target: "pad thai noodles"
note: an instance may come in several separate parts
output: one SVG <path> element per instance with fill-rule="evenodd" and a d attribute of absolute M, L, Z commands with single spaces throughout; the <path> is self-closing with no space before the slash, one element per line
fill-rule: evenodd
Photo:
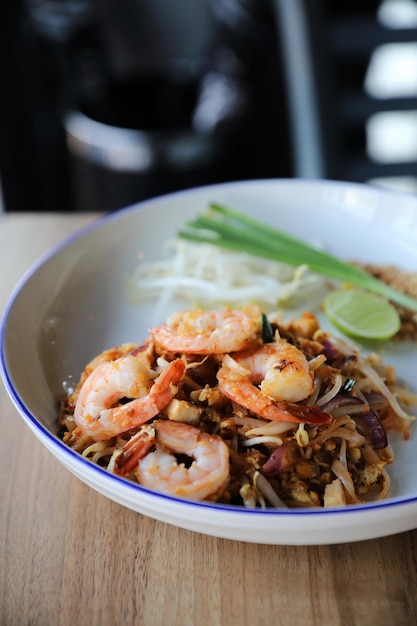
<path fill-rule="evenodd" d="M 395 369 L 383 363 L 379 355 L 362 356 L 356 347 L 322 330 L 316 317 L 307 311 L 300 318 L 284 323 L 279 313 L 264 315 L 257 305 L 244 308 L 209 311 L 184 311 L 171 315 L 165 324 L 150 329 L 148 337 L 140 344 L 124 344 L 104 351 L 86 366 L 75 389 L 59 405 L 59 420 L 63 441 L 75 451 L 111 472 L 152 490 L 183 498 L 249 507 L 327 507 L 353 505 L 387 497 L 391 485 L 386 467 L 395 460 L 387 434 L 396 430 L 407 440 L 412 419 L 408 408 L 417 404 L 417 396 L 397 383 Z"/>

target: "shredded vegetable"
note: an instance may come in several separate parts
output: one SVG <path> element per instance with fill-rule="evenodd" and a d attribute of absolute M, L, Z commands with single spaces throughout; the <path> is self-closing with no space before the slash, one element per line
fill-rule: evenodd
<path fill-rule="evenodd" d="M 203 308 L 214 307 L 219 305 L 240 306 L 254 301 L 268 308 L 283 304 L 295 295 L 311 299 L 318 294 L 325 294 L 326 280 L 310 272 L 305 264 L 294 268 L 287 264 L 267 260 L 242 252 L 238 252 L 207 244 L 198 244 L 183 240 L 175 240 L 168 243 L 166 248 L 162 251 L 163 258 L 155 262 L 140 262 L 131 278 L 130 291 L 138 300 L 158 300 L 156 309 L 162 311 L 170 308 L 169 302 L 177 298 L 183 299 L 193 306 Z"/>
<path fill-rule="evenodd" d="M 238 211 L 215 204 L 211 204 L 208 211 L 187 224 L 186 228 L 179 233 L 179 237 L 193 241 L 214 245 L 247 253 L 264 258 L 287 263 L 294 266 L 306 266 L 312 271 L 377 293 L 396 303 L 417 312 L 417 299 L 398 291 L 360 268 L 340 260 L 324 251 L 318 250 L 299 240 L 271 226 Z"/>

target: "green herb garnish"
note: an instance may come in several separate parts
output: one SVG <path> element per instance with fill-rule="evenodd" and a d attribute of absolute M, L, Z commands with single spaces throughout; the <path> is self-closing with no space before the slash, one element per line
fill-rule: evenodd
<path fill-rule="evenodd" d="M 396 303 L 417 312 L 417 300 L 393 288 L 379 280 L 360 268 L 342 261 L 327 253 L 314 248 L 304 242 L 258 220 L 235 210 L 211 203 L 206 213 L 187 223 L 186 228 L 179 232 L 179 237 L 196 242 L 207 243 L 264 258 L 286 263 L 293 266 L 306 265 L 312 271 L 379 294 Z"/>
<path fill-rule="evenodd" d="M 273 329 L 265 313 L 262 313 L 261 328 L 261 334 L 263 343 L 270 343 L 274 342 L 274 334 Z"/>

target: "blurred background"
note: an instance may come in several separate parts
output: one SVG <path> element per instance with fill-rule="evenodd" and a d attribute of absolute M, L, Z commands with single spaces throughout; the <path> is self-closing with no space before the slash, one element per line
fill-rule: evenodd
<path fill-rule="evenodd" d="M 0 174 L 1 202 L 5 211 L 111 211 L 152 196 L 203 184 L 233 180 L 278 177 L 323 178 L 366 182 L 417 192 L 417 1 L 411 0 L 182 0 L 3 0 L 0 24 Z"/>

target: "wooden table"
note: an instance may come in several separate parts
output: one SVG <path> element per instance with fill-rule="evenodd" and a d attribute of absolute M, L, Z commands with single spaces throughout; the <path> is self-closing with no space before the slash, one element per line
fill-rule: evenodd
<path fill-rule="evenodd" d="M 415 626 L 417 622 L 417 531 L 377 540 L 333 546 L 301 547 L 254 545 L 208 537 L 155 521 L 123 508 L 90 489 L 64 469 L 36 439 L 18 415 L 1 385 L 0 401 L 0 626 L 75 626 L 87 624 L 93 626 L 172 626 L 246 626 L 327 626 Z M 67 235 L 94 218 L 89 215 L 2 214 L 0 218 L 0 245 L 1 263 L 0 304 L 2 309 L 16 281 L 33 261 Z"/>

